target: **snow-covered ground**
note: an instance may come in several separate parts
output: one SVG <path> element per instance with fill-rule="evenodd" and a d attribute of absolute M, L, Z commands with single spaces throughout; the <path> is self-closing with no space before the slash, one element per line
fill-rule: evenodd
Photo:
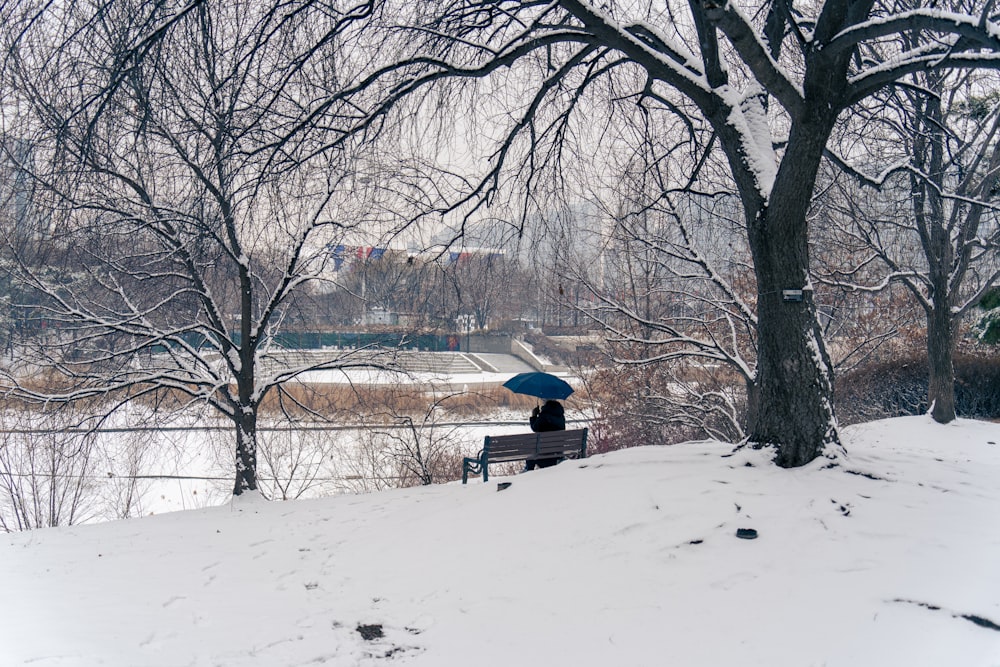
<path fill-rule="evenodd" d="M 0 664 L 57 667 L 382 665 L 708 666 L 997 667 L 1000 655 L 1000 425 L 968 421 L 943 426 L 918 416 L 845 428 L 849 457 L 837 468 L 824 467 L 824 460 L 794 471 L 770 466 L 765 453 L 710 442 L 627 450 L 502 479 L 283 503 L 252 501 L 109 523 L 5 535 L 0 538 Z M 756 529 L 757 539 L 739 539 L 737 529 Z"/>

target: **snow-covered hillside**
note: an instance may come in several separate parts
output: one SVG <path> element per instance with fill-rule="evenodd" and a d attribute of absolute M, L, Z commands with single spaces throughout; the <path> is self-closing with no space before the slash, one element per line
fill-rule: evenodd
<path fill-rule="evenodd" d="M 502 479 L 286 503 L 248 502 L 109 523 L 6 535 L 0 538 L 0 570 L 5 574 L 0 606 L 0 664 L 55 667 L 397 665 L 463 667 L 467 665 L 692 666 L 996 667 L 1000 660 L 1000 425 L 968 421 L 942 426 L 919 416 L 845 428 L 849 458 L 839 467 L 777 470 L 763 452 L 739 451 L 714 442 L 627 450 Z M 737 529 L 756 529 L 757 539 L 739 539 Z M 513 483 L 499 493 L 497 481 Z"/>

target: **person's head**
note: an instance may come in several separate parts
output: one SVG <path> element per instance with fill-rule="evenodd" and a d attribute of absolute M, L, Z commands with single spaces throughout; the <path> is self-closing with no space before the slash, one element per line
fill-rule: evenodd
<path fill-rule="evenodd" d="M 551 410 L 556 409 L 562 409 L 561 405 L 558 401 L 553 399 L 550 399 L 545 402 L 544 408 L 545 407 Z"/>

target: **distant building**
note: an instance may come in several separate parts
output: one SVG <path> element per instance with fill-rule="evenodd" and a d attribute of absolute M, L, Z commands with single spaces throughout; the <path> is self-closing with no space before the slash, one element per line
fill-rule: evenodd
<path fill-rule="evenodd" d="M 0 142 L 0 212 L 2 212 L 3 222 L 16 243 L 22 243 L 39 238 L 43 231 L 42 221 L 34 210 L 34 182 L 32 176 L 34 165 L 33 148 L 29 141 L 5 137 Z"/>
<path fill-rule="evenodd" d="M 377 307 L 366 310 L 364 314 L 364 319 L 362 324 L 366 326 L 395 326 L 399 324 L 399 317 L 396 313 Z"/>

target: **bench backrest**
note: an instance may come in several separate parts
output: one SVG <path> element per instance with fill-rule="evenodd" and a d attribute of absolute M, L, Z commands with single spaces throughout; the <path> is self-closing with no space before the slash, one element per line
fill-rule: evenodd
<path fill-rule="evenodd" d="M 484 443 L 484 454 L 489 462 L 498 462 L 520 460 L 528 458 L 543 458 L 549 456 L 561 456 L 575 455 L 581 458 L 586 457 L 586 443 L 588 428 L 580 429 L 496 436 L 487 436 Z"/>

